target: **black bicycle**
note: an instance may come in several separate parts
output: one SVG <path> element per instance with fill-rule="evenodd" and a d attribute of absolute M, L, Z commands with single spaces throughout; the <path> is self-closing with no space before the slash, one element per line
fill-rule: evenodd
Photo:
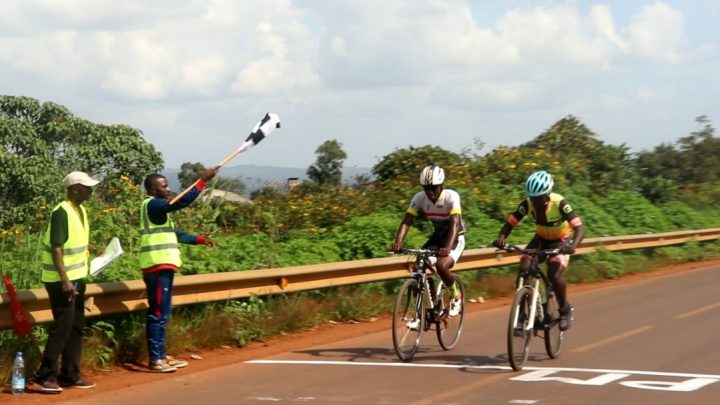
<path fill-rule="evenodd" d="M 400 287 L 393 313 L 393 344 L 396 353 L 401 360 L 408 361 L 413 357 L 419 348 L 422 331 L 429 331 L 434 325 L 440 346 L 447 351 L 456 346 L 460 338 L 464 322 L 465 296 L 464 286 L 459 278 L 453 274 L 454 279 L 463 297 L 461 303 L 459 312 L 451 314 L 450 308 L 451 292 L 435 275 L 437 274 L 430 260 L 433 257 L 437 257 L 437 251 L 425 249 L 403 249 L 402 253 L 416 256 L 410 278 Z"/>
<path fill-rule="evenodd" d="M 539 331 L 543 331 L 545 347 L 546 351 L 550 358 L 557 358 L 562 350 L 565 338 L 565 331 L 560 330 L 560 316 L 558 300 L 552 289 L 552 285 L 540 268 L 540 259 L 548 256 L 560 254 L 560 249 L 525 249 L 512 245 L 507 245 L 501 250 L 523 253 L 530 256 L 530 265 L 527 271 L 520 270 L 517 277 L 516 290 L 510 313 L 507 334 L 507 342 L 508 356 L 511 367 L 516 371 L 520 371 L 528 359 L 530 341 L 533 336 L 539 337 Z"/>

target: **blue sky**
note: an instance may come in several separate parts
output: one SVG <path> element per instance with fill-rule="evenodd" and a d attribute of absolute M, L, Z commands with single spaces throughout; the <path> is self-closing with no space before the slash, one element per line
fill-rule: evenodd
<path fill-rule="evenodd" d="M 694 118 L 705 114 L 716 127 L 720 116 L 720 2 L 709 0 L 687 1 L 608 1 L 316 0 L 212 1 L 6 0 L 0 10 L 0 93 L 27 96 L 64 105 L 78 116 L 101 124 L 125 123 L 139 129 L 162 154 L 168 168 L 189 161 L 213 165 L 238 146 L 264 112 L 275 112 L 283 119 L 283 128 L 262 144 L 230 163 L 306 167 L 315 162 L 315 149 L 326 140 L 337 139 L 348 153 L 347 166 L 370 167 L 393 149 L 434 144 L 456 152 L 473 146 L 476 138 L 485 144 L 482 154 L 499 145 L 516 145 L 533 139 L 562 117 L 575 114 L 605 142 L 617 145 L 626 143 L 634 152 L 674 141 L 697 129 Z"/>

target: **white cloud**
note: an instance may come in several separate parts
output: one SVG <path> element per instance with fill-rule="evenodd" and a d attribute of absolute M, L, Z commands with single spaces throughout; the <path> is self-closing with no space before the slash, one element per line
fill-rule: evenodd
<path fill-rule="evenodd" d="M 628 27 L 628 39 L 633 49 L 641 55 L 648 58 L 665 62 L 678 63 L 684 59 L 683 52 L 687 39 L 684 27 L 684 19 L 681 12 L 662 2 L 657 3 L 643 7 L 640 13 L 634 16 Z"/>
<path fill-rule="evenodd" d="M 304 89 L 310 88 L 319 84 L 319 79 L 312 66 L 308 64 L 292 63 L 286 60 L 279 58 L 267 58 L 249 63 L 242 71 L 238 73 L 236 80 L 231 87 L 232 91 L 236 94 L 247 95 L 271 95 L 293 90 L 298 91 Z"/>
<path fill-rule="evenodd" d="M 302 134 L 304 146 L 287 159 L 312 160 L 314 148 L 333 136 L 352 149 L 348 162 L 367 162 L 398 147 L 436 143 L 445 122 L 459 123 L 457 132 L 441 137 L 447 147 L 466 147 L 477 133 L 500 134 L 504 144 L 515 143 L 507 137 L 523 135 L 523 142 L 551 125 L 552 121 L 571 113 L 598 123 L 613 122 L 614 130 L 624 123 L 618 116 L 653 117 L 673 106 L 686 119 L 718 111 L 709 100 L 718 91 L 715 76 L 720 46 L 715 34 L 700 35 L 701 26 L 718 14 L 711 1 L 702 1 L 706 16 L 677 0 L 630 2 L 610 0 L 588 6 L 576 1 L 392 0 L 345 0 L 341 1 L 293 0 L 238 1 L 234 0 L 126 0 L 6 0 L 0 10 L 0 87 L 3 91 L 63 103 L 78 115 L 102 122 L 132 122 L 163 148 L 171 148 L 175 137 L 189 137 L 188 145 L 167 150 L 171 162 L 192 160 L 186 156 L 203 149 L 203 141 L 223 147 L 221 135 L 246 122 L 249 127 L 267 110 L 280 113 L 294 133 Z M 260 149 L 245 159 L 276 158 Z"/>
<path fill-rule="evenodd" d="M 596 31 L 600 39 L 607 41 L 609 45 L 613 46 L 623 53 L 630 51 L 627 42 L 619 34 L 616 30 L 612 12 L 609 6 L 600 4 L 592 6 L 587 19 L 589 27 L 590 26 Z"/>

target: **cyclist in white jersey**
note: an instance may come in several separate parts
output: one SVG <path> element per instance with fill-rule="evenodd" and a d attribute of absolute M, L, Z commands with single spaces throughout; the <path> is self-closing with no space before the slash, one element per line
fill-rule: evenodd
<path fill-rule="evenodd" d="M 424 190 L 415 194 L 398 229 L 395 239 L 391 247 L 392 252 L 401 252 L 405 238 L 416 217 L 421 213 L 433 223 L 434 232 L 422 248 L 437 249 L 439 258 L 433 263 L 445 285 L 450 287 L 452 297 L 449 314 L 451 316 L 455 316 L 460 313 L 462 299 L 460 291 L 453 279 L 451 269 L 459 259 L 465 247 L 465 229 L 461 214 L 460 196 L 455 190 L 444 189 L 443 184 L 445 176 L 442 167 L 432 165 L 424 168 L 420 176 L 420 182 Z"/>

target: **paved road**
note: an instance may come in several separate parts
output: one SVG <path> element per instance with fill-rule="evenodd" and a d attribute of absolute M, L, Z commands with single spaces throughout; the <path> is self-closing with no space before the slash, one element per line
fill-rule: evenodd
<path fill-rule="evenodd" d="M 425 334 L 423 347 L 412 363 L 400 363 L 393 354 L 389 331 L 201 372 L 105 394 L 84 398 L 83 403 L 112 404 L 144 403 L 161 404 L 266 404 L 270 403 L 365 404 L 447 403 L 470 404 L 586 404 L 590 403 L 647 404 L 707 404 L 720 402 L 720 268 L 705 267 L 681 273 L 574 294 L 571 299 L 576 308 L 576 322 L 569 334 L 566 348 L 559 359 L 547 359 L 541 340 L 534 340 L 531 357 L 525 370 L 513 373 L 508 367 L 505 351 L 505 329 L 508 307 L 472 313 L 467 316 L 462 341 L 453 351 L 442 351 L 433 334 Z"/>

